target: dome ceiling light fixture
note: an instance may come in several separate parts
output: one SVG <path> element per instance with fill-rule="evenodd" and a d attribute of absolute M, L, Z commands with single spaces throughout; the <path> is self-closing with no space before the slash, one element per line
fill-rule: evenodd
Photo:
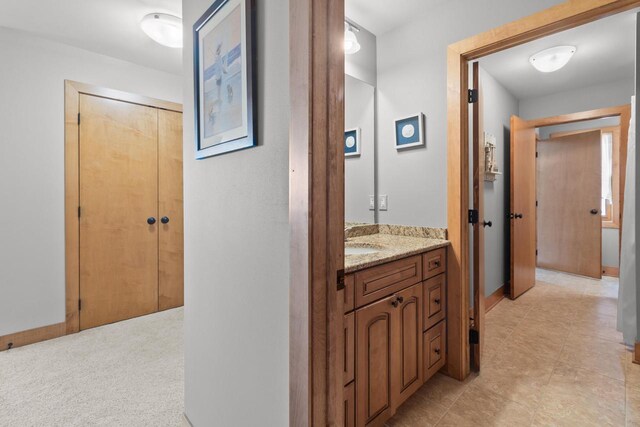
<path fill-rule="evenodd" d="M 567 65 L 575 53 L 577 49 L 575 46 L 557 46 L 542 51 L 535 54 L 528 59 L 531 65 L 539 71 L 545 73 L 549 73 L 557 71 Z"/>
<path fill-rule="evenodd" d="M 173 48 L 183 48 L 182 19 L 176 16 L 164 13 L 152 13 L 145 16 L 139 24 L 146 35 L 156 42 L 162 45 Z"/>
<path fill-rule="evenodd" d="M 345 22 L 344 47 L 345 54 L 355 54 L 360 50 L 361 46 L 358 41 L 355 33 L 359 32 L 359 28 L 355 27 L 354 25 L 346 21 Z"/>

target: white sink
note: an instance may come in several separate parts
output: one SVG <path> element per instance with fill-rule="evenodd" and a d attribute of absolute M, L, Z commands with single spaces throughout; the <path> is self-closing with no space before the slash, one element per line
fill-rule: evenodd
<path fill-rule="evenodd" d="M 362 255 L 373 254 L 379 252 L 379 250 L 377 249 L 365 247 L 345 247 L 345 255 Z"/>

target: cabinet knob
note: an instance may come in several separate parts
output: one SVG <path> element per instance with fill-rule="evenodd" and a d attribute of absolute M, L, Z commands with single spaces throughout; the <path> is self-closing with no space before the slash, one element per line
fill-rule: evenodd
<path fill-rule="evenodd" d="M 438 355 L 440 355 L 441 350 L 439 348 L 435 348 L 437 349 L 434 349 L 434 352 Z"/>
<path fill-rule="evenodd" d="M 166 224 L 170 222 L 169 217 L 165 216 L 164 215 L 161 219 L 161 223 L 164 224 Z"/>
<path fill-rule="evenodd" d="M 597 215 L 599 212 L 599 210 L 597 209 L 593 209 L 589 212 L 593 215 Z"/>
<path fill-rule="evenodd" d="M 397 298 L 397 301 L 401 304 L 402 304 L 404 300 L 405 299 L 401 296 Z"/>
<path fill-rule="evenodd" d="M 150 225 L 152 225 L 156 223 L 156 219 L 154 217 L 150 217 L 147 219 L 147 223 Z"/>
<path fill-rule="evenodd" d="M 437 299 L 434 299 L 434 303 L 438 305 L 440 305 L 441 300 L 439 298 L 435 298 Z"/>
<path fill-rule="evenodd" d="M 391 301 L 391 305 L 395 308 L 398 307 L 399 304 L 398 299 L 395 299 Z"/>

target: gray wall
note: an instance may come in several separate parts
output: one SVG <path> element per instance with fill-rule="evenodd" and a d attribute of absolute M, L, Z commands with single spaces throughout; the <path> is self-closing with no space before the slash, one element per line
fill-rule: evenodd
<path fill-rule="evenodd" d="M 0 127 L 2 134 L 0 145 L 0 198 L 4 207 L 0 211 L 0 313 L 0 336 L 65 321 L 65 235 L 64 212 L 64 80 L 68 79 L 177 102 L 182 102 L 182 81 L 181 77 L 48 40 L 23 32 L 0 27 L 0 95 Z"/>
<path fill-rule="evenodd" d="M 635 83 L 632 79 L 607 83 L 537 98 L 533 99 L 521 100 L 519 105 L 521 118 L 531 119 L 590 110 L 600 108 L 617 106 L 630 103 L 631 97 L 635 92 Z M 604 228 L 602 232 L 602 258 L 603 266 L 619 267 L 619 230 Z M 594 121 L 569 125 L 544 128 L 539 131 L 542 138 L 552 132 L 563 130 L 581 129 L 585 127 L 595 127 Z M 606 126 L 618 124 L 619 120 L 609 120 L 598 121 L 598 126 Z"/>
<path fill-rule="evenodd" d="M 375 223 L 375 212 L 369 209 L 369 196 L 375 194 L 374 181 L 375 151 L 374 139 L 375 125 L 375 87 L 346 74 L 345 79 L 345 129 L 359 128 L 361 132 L 361 156 L 345 157 L 345 222 Z"/>
<path fill-rule="evenodd" d="M 518 114 L 518 100 L 489 74 L 480 67 L 480 73 L 483 107 L 483 121 L 484 131 L 496 136 L 496 156 L 499 170 L 504 174 L 498 176 L 495 182 L 484 182 L 485 220 L 492 221 L 494 226 L 485 228 L 485 296 L 490 295 L 509 281 L 507 260 L 506 256 L 509 252 L 509 247 L 507 242 L 509 221 L 506 217 L 509 207 L 508 195 L 509 191 L 508 182 L 508 152 L 510 140 L 510 116 Z"/>
<path fill-rule="evenodd" d="M 183 2 L 184 36 L 184 108 L 185 265 L 185 411 L 194 426 L 288 426 L 288 404 L 289 248 L 288 223 L 289 78 L 288 0 L 257 1 L 256 56 L 254 60 L 258 75 L 258 147 L 203 160 L 194 160 L 192 52 L 192 25 L 211 4 L 211 0 L 189 0 Z"/>
<path fill-rule="evenodd" d="M 378 49 L 378 193 L 389 197 L 389 211 L 379 213 L 379 222 L 384 223 L 446 227 L 446 130 L 447 126 L 446 109 L 446 48 L 450 44 L 478 33 L 529 15 L 562 2 L 561 0 L 490 0 L 484 1 L 456 0 L 443 3 L 427 15 L 377 37 Z M 393 146 L 393 120 L 422 111 L 426 116 L 427 148 L 397 152 Z"/>

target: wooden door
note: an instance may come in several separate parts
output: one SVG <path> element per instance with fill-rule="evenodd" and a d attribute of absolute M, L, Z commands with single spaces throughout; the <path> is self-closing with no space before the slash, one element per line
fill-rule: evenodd
<path fill-rule="evenodd" d="M 396 333 L 399 339 L 399 348 L 396 352 L 395 362 L 392 358 L 392 365 L 395 369 L 392 393 L 392 400 L 394 407 L 399 406 L 420 388 L 423 382 L 423 365 L 422 360 L 423 350 L 422 339 L 423 335 L 422 326 L 422 316 L 423 302 L 422 285 L 416 285 L 398 293 L 397 322 Z"/>
<path fill-rule="evenodd" d="M 511 210 L 510 229 L 510 298 L 515 299 L 535 285 L 536 249 L 536 132 L 533 126 L 516 116 L 511 116 L 510 167 L 510 206 Z"/>
<path fill-rule="evenodd" d="M 183 178 L 182 113 L 165 110 L 158 110 L 158 214 L 160 218 L 158 247 L 159 267 L 159 298 L 158 305 L 160 310 L 182 306 L 184 301 L 183 292 L 184 271 L 183 238 Z"/>
<path fill-rule="evenodd" d="M 478 337 L 478 344 L 472 344 L 472 368 L 476 371 L 480 370 L 482 349 L 484 334 L 485 300 L 484 250 L 484 156 L 483 129 L 483 102 L 479 71 L 479 65 L 477 61 L 473 65 L 473 82 L 478 94 L 477 100 L 473 105 L 472 125 L 473 133 L 472 149 L 473 169 L 473 207 L 478 213 L 478 222 L 473 225 L 473 328 L 476 332 Z"/>
<path fill-rule="evenodd" d="M 537 174 L 538 178 L 538 266 L 544 268 L 597 278 L 601 278 L 602 269 L 601 264 L 601 177 L 602 173 L 601 158 L 601 131 L 594 131 L 560 137 L 538 142 Z"/>
<path fill-rule="evenodd" d="M 80 297 L 82 305 L 80 313 L 80 328 L 84 329 L 154 312 L 158 307 L 158 223 L 148 224 L 147 219 L 158 217 L 158 115 L 156 109 L 134 104 L 81 94 L 79 104 L 81 117 L 79 130 L 80 166 Z"/>
<path fill-rule="evenodd" d="M 394 332 L 398 309 L 397 295 L 390 297 L 362 308 L 356 312 L 356 426 L 383 426 L 385 421 L 393 415 L 392 388 L 394 369 L 393 363 L 398 351 L 398 334 Z"/>

